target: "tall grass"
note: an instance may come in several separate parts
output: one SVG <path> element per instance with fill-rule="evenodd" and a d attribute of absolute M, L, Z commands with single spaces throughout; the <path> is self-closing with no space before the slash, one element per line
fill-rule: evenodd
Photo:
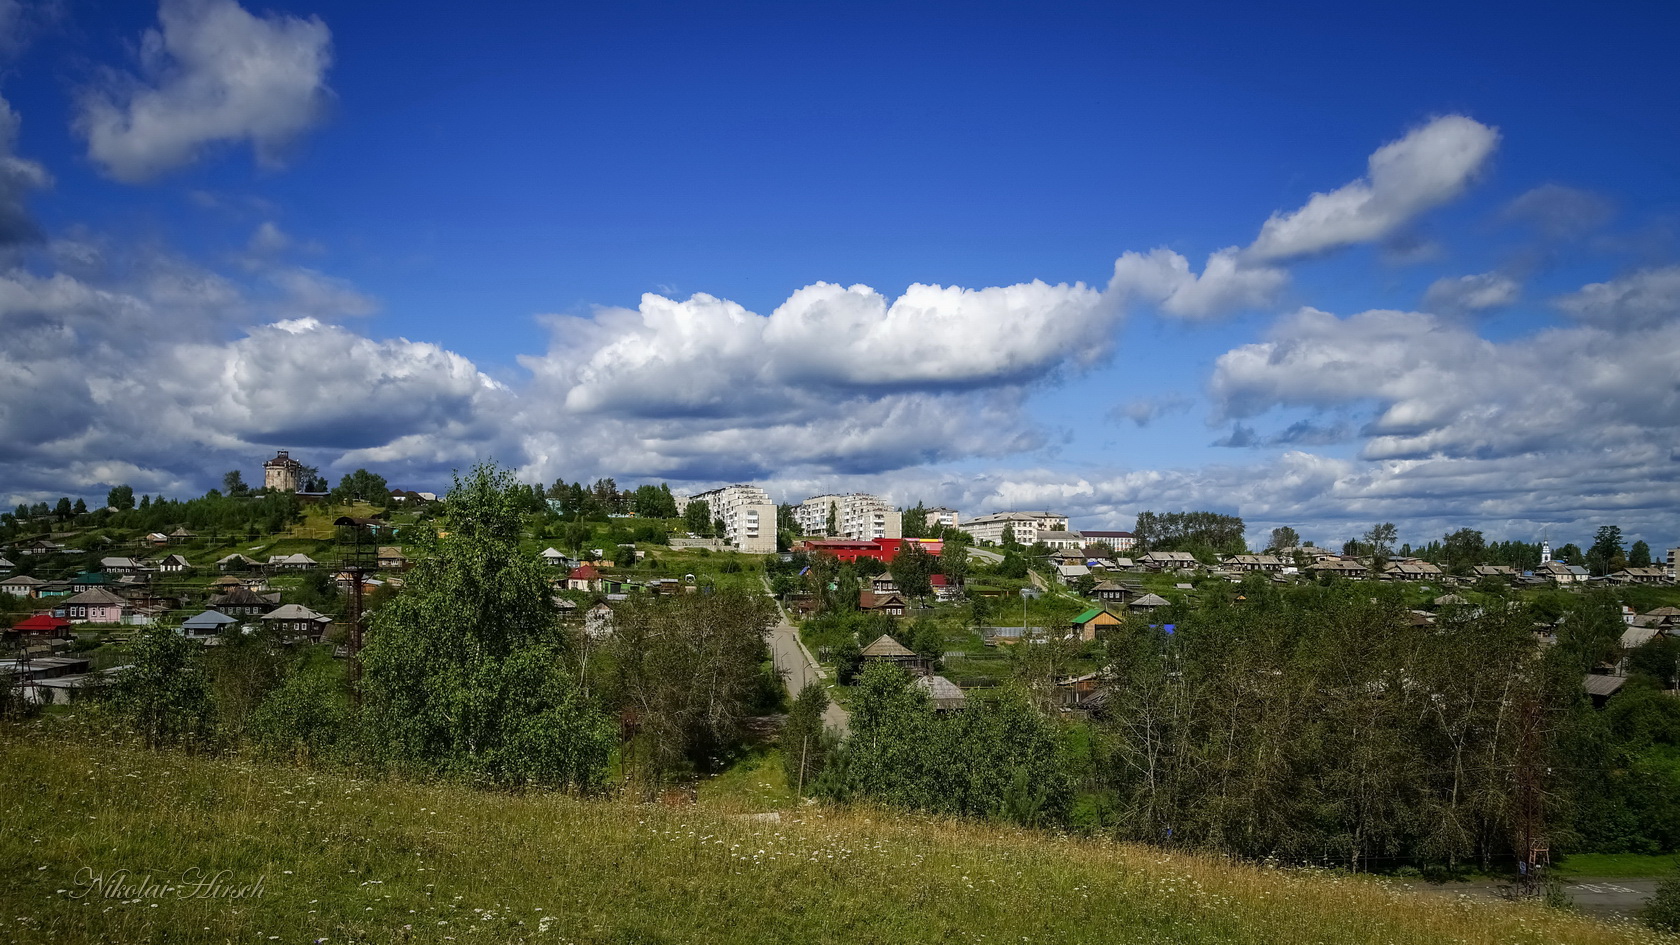
<path fill-rule="evenodd" d="M 492 793 L 461 786 L 360 780 L 339 774 L 42 739 L 38 730 L 0 734 L 0 938 L 20 942 L 829 942 L 1420 943 L 1620 943 L 1656 940 L 1630 925 L 1612 926 L 1536 906 L 1418 896 L 1362 879 L 1268 869 L 1111 843 L 1060 838 L 988 825 L 806 806 L 769 820 L 712 806 L 679 808 L 557 796 Z M 261 897 L 236 900 L 162 897 L 75 898 L 78 871 L 109 875 L 120 868 L 164 883 L 193 868 L 227 872 L 231 885 L 264 882 Z"/>

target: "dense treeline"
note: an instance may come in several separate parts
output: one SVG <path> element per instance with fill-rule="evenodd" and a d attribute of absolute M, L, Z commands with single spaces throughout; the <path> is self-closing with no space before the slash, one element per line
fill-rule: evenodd
<path fill-rule="evenodd" d="M 103 507 L 71 517 L 64 523 L 91 530 L 105 529 L 124 532 L 168 531 L 178 526 L 209 536 L 248 536 L 277 533 L 299 519 L 299 507 L 295 498 L 288 494 L 260 493 L 243 496 L 228 496 L 215 489 L 201 498 L 179 500 L 143 496 L 128 508 Z M 49 523 L 32 519 L 18 520 L 12 512 L 0 517 L 0 540 L 46 533 Z M 55 517 L 50 524 L 59 525 Z"/>
<path fill-rule="evenodd" d="M 1183 551 L 1220 554 L 1246 552 L 1243 520 L 1237 516 L 1201 511 L 1158 513 L 1144 510 L 1138 514 L 1133 532 L 1138 551 Z"/>
<path fill-rule="evenodd" d="M 1355 868 L 1401 860 L 1447 863 L 1493 860 L 1510 852 L 1521 771 L 1556 768 L 1568 721 L 1583 698 L 1574 647 L 1561 646 L 1539 657 L 1529 616 L 1519 608 L 1478 615 L 1446 614 L 1437 626 L 1414 626 L 1396 591 L 1348 585 L 1277 592 L 1257 580 L 1244 587 L 1244 603 L 1202 608 L 1175 621 L 1175 633 L 1132 624 L 1110 641 L 1111 699 L 1101 724 L 1102 784 L 1117 800 L 1119 832 L 1128 837 L 1301 861 L 1340 863 Z M 1546 797 L 1554 825 L 1563 824 L 1562 795 L 1555 782 Z"/>
<path fill-rule="evenodd" d="M 644 484 L 622 492 L 611 477 L 597 480 L 588 487 L 578 481 L 568 484 L 561 478 L 546 490 L 546 498 L 558 503 L 560 516 L 572 519 L 603 519 L 610 515 L 632 514 L 644 518 L 672 519 L 677 517 L 676 501 L 667 484 Z"/>
<path fill-rule="evenodd" d="M 1558 854 L 1573 850 L 1659 852 L 1680 846 L 1680 703 L 1659 693 L 1680 673 L 1680 642 L 1657 639 L 1631 656 L 1632 682 L 1602 711 L 1593 709 L 1581 685 L 1583 675 L 1620 657 L 1621 609 L 1609 594 L 1574 598 L 1563 614 L 1556 644 L 1542 647 L 1533 630 L 1537 613 L 1525 605 L 1448 609 L 1433 626 L 1413 621 L 1399 589 L 1346 582 L 1281 589 L 1253 578 L 1236 595 L 1208 595 L 1204 602 L 1129 622 L 1097 643 L 1108 690 L 1090 722 L 1064 724 L 1058 750 L 1043 754 L 1048 713 L 1038 690 L 1009 688 L 1001 700 L 982 693 L 961 714 L 937 714 L 924 696 L 878 666 L 864 669 L 853 694 L 853 737 L 826 761 L 845 770 L 804 772 L 832 795 L 865 797 L 910 808 L 1074 825 L 1149 842 L 1361 869 L 1414 865 L 1508 864 L 1525 829 Z M 1014 660 L 1022 684 L 1035 660 Z M 1045 793 L 1019 794 L 1018 783 L 1046 786 Z"/>

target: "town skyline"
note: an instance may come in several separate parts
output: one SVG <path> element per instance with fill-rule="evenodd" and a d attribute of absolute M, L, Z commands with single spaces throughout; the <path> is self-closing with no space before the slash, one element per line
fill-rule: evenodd
<path fill-rule="evenodd" d="M 493 457 L 529 481 L 667 482 L 686 493 L 751 482 L 781 501 L 844 491 L 965 512 L 1053 509 L 1091 528 L 1129 528 L 1138 511 L 1205 510 L 1242 516 L 1254 536 L 1284 524 L 1327 543 L 1391 520 L 1416 541 L 1471 526 L 1493 539 L 1584 538 L 1606 523 L 1664 549 L 1679 537 L 1680 242 L 1668 155 L 1678 131 L 1658 123 L 1666 62 L 1618 10 L 1598 21 L 1510 24 L 1494 11 L 1456 12 L 1447 36 L 1420 10 L 1380 44 L 1304 5 L 1273 13 L 1226 11 L 1228 29 L 1202 34 L 1181 22 L 1079 10 L 1029 22 L 1006 9 L 839 22 L 817 17 L 487 9 L 465 24 L 417 15 L 400 28 L 349 5 L 168 0 L 156 8 L 0 3 L 0 356 L 10 404 L 0 415 L 0 503 L 8 507 L 130 486 L 144 494 L 191 496 L 282 448 L 337 479 L 364 466 L 407 488 L 443 492 L 451 472 Z M 828 76 L 796 67 L 802 57 L 847 62 Z M 1301 94 L 1338 68 L 1339 94 Z"/>

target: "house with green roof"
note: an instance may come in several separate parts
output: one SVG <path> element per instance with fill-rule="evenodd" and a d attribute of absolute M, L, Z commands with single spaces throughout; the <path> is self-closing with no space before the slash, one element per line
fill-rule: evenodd
<path fill-rule="evenodd" d="M 1070 629 L 1082 640 L 1091 641 L 1095 639 L 1099 629 L 1118 627 L 1121 623 L 1121 619 L 1100 606 L 1085 611 L 1073 618 Z"/>

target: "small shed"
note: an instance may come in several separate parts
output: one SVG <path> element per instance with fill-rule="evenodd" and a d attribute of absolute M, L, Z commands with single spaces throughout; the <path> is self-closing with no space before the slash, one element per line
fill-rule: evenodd
<path fill-rule="evenodd" d="M 1170 602 L 1156 594 L 1147 593 L 1129 603 L 1127 607 L 1139 611 L 1147 611 L 1161 607 L 1170 606 Z"/>
<path fill-rule="evenodd" d="M 926 693 L 935 710 L 943 712 L 962 710 L 966 705 L 966 697 L 961 689 L 945 677 L 936 675 L 926 675 L 917 678 L 911 682 L 911 687 Z"/>
<path fill-rule="evenodd" d="M 1626 677 L 1597 674 L 1586 674 L 1584 678 L 1584 688 L 1596 708 L 1602 708 L 1607 702 L 1626 682 Z"/>
<path fill-rule="evenodd" d="M 889 635 L 884 634 L 862 649 L 861 654 L 863 662 L 887 662 L 897 664 L 919 674 L 925 672 L 925 661 L 917 654 L 897 641 Z"/>
<path fill-rule="evenodd" d="M 214 610 L 207 610 L 182 621 L 180 627 L 182 634 L 190 638 L 205 638 L 218 636 L 226 626 L 237 623 L 237 619 Z"/>

